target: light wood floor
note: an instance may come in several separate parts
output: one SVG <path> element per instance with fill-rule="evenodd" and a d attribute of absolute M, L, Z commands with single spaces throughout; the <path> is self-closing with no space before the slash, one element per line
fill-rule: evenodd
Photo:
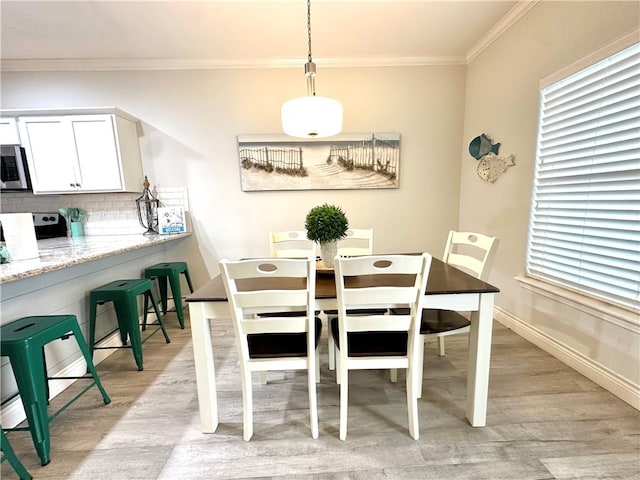
<path fill-rule="evenodd" d="M 8 436 L 18 456 L 36 479 L 176 479 L 492 479 L 640 479 L 640 413 L 584 377 L 495 322 L 487 422 L 487 428 L 470 428 L 464 416 L 467 352 L 465 335 L 448 338 L 446 357 L 437 357 L 435 343 L 426 347 L 424 395 L 420 405 L 420 441 L 413 441 L 408 433 L 403 371 L 397 384 L 390 383 L 387 371 L 353 372 L 351 378 L 348 437 L 345 443 L 338 439 L 338 389 L 327 367 L 326 341 L 321 346 L 321 382 L 318 387 L 320 437 L 314 441 L 310 435 L 305 373 L 270 373 L 268 386 L 254 382 L 254 438 L 249 442 L 242 441 L 242 402 L 231 321 L 218 322 L 213 328 L 221 425 L 215 434 L 201 434 L 200 429 L 189 327 L 180 331 L 174 314 L 167 317 L 172 344 L 165 344 L 159 332 L 144 345 L 145 370 L 137 372 L 130 350 L 119 350 L 97 367 L 113 403 L 104 406 L 96 389 L 92 389 L 51 423 L 51 464 L 41 468 L 28 432 L 11 432 Z M 52 408 L 62 404 L 76 389 L 75 385 L 52 401 Z M 2 479 L 16 478 L 7 461 L 1 466 Z"/>

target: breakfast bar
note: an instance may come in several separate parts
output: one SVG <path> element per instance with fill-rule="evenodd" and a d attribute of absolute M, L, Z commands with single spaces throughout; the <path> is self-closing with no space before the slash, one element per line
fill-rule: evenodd
<path fill-rule="evenodd" d="M 191 236 L 191 232 L 171 235 L 155 235 L 151 236 L 137 235 L 123 235 L 68 237 L 54 238 L 38 241 L 39 256 L 35 258 L 0 264 L 0 284 L 66 268 L 100 259 L 157 245 Z"/>
<path fill-rule="evenodd" d="M 62 237 L 38 241 L 39 256 L 33 259 L 14 261 L 0 265 L 0 297 L 2 305 L 2 325 L 26 316 L 71 314 L 76 316 L 81 329 L 86 336 L 88 329 L 88 291 L 115 279 L 126 278 L 140 278 L 146 267 L 170 259 L 173 251 L 182 242 L 191 237 L 191 233 L 166 235 L 127 235 L 87 236 L 74 238 Z M 52 376 L 63 370 L 67 376 L 82 375 L 86 369 L 79 350 L 69 343 L 62 342 L 48 357 L 47 365 Z M 2 425 L 10 426 L 23 419 L 19 403 L 12 400 L 2 407 Z M 15 391 L 8 362 L 3 358 L 0 366 L 2 382 L 2 400 L 9 398 Z M 108 332 L 117 325 L 112 309 L 106 309 L 98 335 Z M 66 387 L 65 382 L 53 382 L 51 393 L 53 397 Z M 93 361 L 98 364 L 108 354 L 98 350 Z"/>

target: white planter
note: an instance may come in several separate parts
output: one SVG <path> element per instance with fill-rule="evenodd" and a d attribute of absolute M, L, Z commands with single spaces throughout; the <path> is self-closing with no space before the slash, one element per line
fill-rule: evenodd
<path fill-rule="evenodd" d="M 322 262 L 325 268 L 334 268 L 334 258 L 337 253 L 337 241 L 330 241 L 328 242 L 320 243 L 321 255 Z"/>

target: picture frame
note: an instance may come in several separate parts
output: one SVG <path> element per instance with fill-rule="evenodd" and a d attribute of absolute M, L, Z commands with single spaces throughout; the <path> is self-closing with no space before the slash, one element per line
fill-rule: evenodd
<path fill-rule="evenodd" d="M 400 133 L 368 133 L 366 134 L 342 134 L 327 138 L 312 140 L 298 139 L 284 135 L 238 135 L 238 157 L 242 192 L 262 191 L 291 190 L 370 189 L 386 189 L 399 188 L 400 150 Z"/>
<path fill-rule="evenodd" d="M 169 234 L 182 233 L 186 233 L 186 226 L 185 209 L 182 207 L 158 207 L 158 223 L 159 233 L 164 235 Z"/>

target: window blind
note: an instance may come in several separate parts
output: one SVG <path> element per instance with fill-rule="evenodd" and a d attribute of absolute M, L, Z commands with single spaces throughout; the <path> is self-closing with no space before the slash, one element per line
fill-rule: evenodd
<path fill-rule="evenodd" d="M 640 44 L 637 44 L 541 90 L 540 103 L 540 118 L 535 175 L 527 252 L 527 271 L 530 275 L 633 310 L 640 310 Z"/>

